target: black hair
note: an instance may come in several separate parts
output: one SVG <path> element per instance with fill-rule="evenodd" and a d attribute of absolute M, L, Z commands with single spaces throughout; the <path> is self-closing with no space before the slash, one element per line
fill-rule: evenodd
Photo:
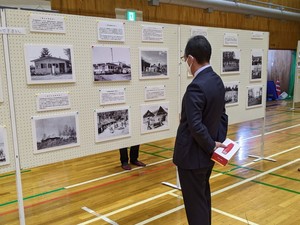
<path fill-rule="evenodd" d="M 194 57 L 200 65 L 201 64 L 207 62 L 209 63 L 212 51 L 211 46 L 209 42 L 205 37 L 201 35 L 196 35 L 198 36 L 191 37 L 188 42 L 185 48 L 185 51 L 184 56 L 187 57 L 190 55 Z"/>

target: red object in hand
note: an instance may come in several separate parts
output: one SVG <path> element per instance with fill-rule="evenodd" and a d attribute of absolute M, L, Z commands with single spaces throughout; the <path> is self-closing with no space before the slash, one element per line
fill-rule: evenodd
<path fill-rule="evenodd" d="M 228 144 L 226 148 L 223 148 L 225 149 L 221 152 L 224 154 L 227 154 L 234 146 L 233 142 L 232 144 L 231 142 L 230 144 Z"/>

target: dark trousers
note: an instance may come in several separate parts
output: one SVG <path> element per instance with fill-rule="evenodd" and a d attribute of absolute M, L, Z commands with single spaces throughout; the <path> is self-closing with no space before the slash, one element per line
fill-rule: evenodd
<path fill-rule="evenodd" d="M 134 145 L 136 146 L 131 146 L 130 149 L 130 162 L 136 162 L 138 158 L 139 154 L 139 145 Z M 128 157 L 128 153 L 127 148 L 121 148 L 120 150 L 119 148 L 120 156 L 120 160 L 122 164 L 124 163 L 128 163 L 129 158 Z"/>
<path fill-rule="evenodd" d="M 211 225 L 211 196 L 209 180 L 212 171 L 212 167 L 207 167 L 209 168 L 204 168 L 192 170 L 187 170 L 179 168 L 178 169 L 179 178 L 182 192 L 184 201 L 187 218 L 190 225 Z"/>

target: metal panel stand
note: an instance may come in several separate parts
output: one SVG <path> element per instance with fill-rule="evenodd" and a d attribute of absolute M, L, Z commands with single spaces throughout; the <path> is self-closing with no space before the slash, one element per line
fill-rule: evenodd
<path fill-rule="evenodd" d="M 168 182 L 162 182 L 162 184 L 163 184 L 170 187 L 181 190 L 181 188 L 178 174 L 177 167 L 176 168 L 176 183 L 178 184 L 175 185 Z"/>
<path fill-rule="evenodd" d="M 254 155 L 248 155 L 248 157 L 255 158 L 257 158 L 253 161 L 256 162 L 262 160 L 273 161 L 271 162 L 275 162 L 277 161 L 273 159 L 268 157 L 264 157 L 264 142 L 265 126 L 265 117 L 264 115 L 263 120 L 262 132 L 261 139 L 261 147 L 260 156 Z"/>
<path fill-rule="evenodd" d="M 11 119 L 11 123 L 13 138 L 13 144 L 15 160 L 16 179 L 17 191 L 18 203 L 19 219 L 20 225 L 25 225 L 25 216 L 23 198 L 22 186 L 21 177 L 21 170 L 19 154 L 18 142 L 17 137 L 16 120 L 14 104 L 13 89 L 12 81 L 11 66 L 9 50 L 8 39 L 8 34 L 3 34 L 3 39 L 4 53 L 6 68 L 7 82 L 9 98 L 10 113 Z M 6 15 L 4 9 L 1 9 L 0 14 L 1 12 L 1 23 L 2 27 L 7 27 L 6 20 Z"/>

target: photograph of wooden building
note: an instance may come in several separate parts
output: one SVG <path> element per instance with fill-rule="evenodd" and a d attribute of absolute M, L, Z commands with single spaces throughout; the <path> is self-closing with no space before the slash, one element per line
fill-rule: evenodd
<path fill-rule="evenodd" d="M 25 45 L 25 61 L 27 69 L 26 71 L 27 77 L 27 82 L 30 84 L 65 83 L 66 82 L 75 82 L 74 64 L 73 61 L 74 57 L 73 56 L 72 46 L 66 45 Z"/>

